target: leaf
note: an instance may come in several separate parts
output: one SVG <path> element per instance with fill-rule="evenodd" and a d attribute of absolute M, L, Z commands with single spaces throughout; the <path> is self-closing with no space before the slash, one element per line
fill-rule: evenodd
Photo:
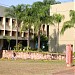
<path fill-rule="evenodd" d="M 74 26 L 74 25 L 71 21 L 68 21 L 64 22 L 64 23 L 60 33 L 63 34 L 64 34 L 65 31 L 69 28 L 75 27 Z"/>

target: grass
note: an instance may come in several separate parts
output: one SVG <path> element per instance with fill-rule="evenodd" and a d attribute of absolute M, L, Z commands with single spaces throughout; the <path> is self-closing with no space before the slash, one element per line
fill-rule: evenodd
<path fill-rule="evenodd" d="M 0 75 L 53 75 L 53 73 L 59 72 L 63 70 L 67 70 L 67 68 L 65 62 L 66 61 L 52 60 L 53 61 L 47 60 L 9 60 L 5 59 L 7 60 L 3 59 L 0 59 Z"/>

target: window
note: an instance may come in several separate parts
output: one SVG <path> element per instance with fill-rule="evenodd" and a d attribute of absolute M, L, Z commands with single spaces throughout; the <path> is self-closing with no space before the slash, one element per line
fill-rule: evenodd
<path fill-rule="evenodd" d="M 2 21 L 2 17 L 0 17 L 0 21 Z"/>
<path fill-rule="evenodd" d="M 8 20 L 10 19 L 6 18 L 6 22 L 10 21 Z"/>

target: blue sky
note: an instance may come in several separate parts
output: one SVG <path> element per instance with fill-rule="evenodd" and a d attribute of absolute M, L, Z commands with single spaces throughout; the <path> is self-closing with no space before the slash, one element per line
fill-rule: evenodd
<path fill-rule="evenodd" d="M 42 0 L 1 0 L 0 3 L 0 5 L 5 5 L 3 6 L 7 5 L 8 6 L 21 4 L 32 4 L 33 2 L 40 1 L 44 1 Z M 74 0 L 55 0 L 57 1 L 64 2 L 69 2 Z"/>

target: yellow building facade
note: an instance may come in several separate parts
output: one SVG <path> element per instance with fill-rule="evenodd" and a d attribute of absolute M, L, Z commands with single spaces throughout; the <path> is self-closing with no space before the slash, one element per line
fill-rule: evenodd
<path fill-rule="evenodd" d="M 52 5 L 51 4 L 50 11 L 50 15 L 57 14 L 59 14 L 64 15 L 65 19 L 63 20 L 62 21 L 59 25 L 59 30 L 60 32 L 63 25 L 63 23 L 69 20 L 70 20 L 70 15 L 69 17 L 70 12 L 68 11 L 73 10 L 75 10 L 75 2 L 67 2 L 65 3 L 58 4 Z M 75 52 L 75 28 L 69 28 L 71 29 L 67 29 L 62 36 L 60 33 L 59 38 L 59 48 L 58 52 L 65 52 L 66 46 L 67 44 L 71 44 L 72 46 L 73 52 Z M 56 22 L 54 26 L 50 26 L 50 31 L 49 29 L 50 36 L 51 42 L 50 40 L 51 47 L 51 51 L 55 51 L 56 49 L 56 44 L 57 40 L 56 42 L 57 37 L 58 25 L 57 26 Z"/>

